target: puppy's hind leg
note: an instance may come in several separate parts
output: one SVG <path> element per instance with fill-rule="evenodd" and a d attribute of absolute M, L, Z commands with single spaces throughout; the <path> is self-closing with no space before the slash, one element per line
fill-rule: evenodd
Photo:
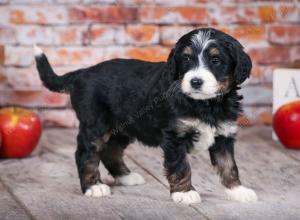
<path fill-rule="evenodd" d="M 111 137 L 110 141 L 107 143 L 107 147 L 103 149 L 100 153 L 101 160 L 110 173 L 115 179 L 116 184 L 119 185 L 128 185 L 126 186 L 139 185 L 144 184 L 145 182 L 144 178 L 139 174 L 134 172 L 130 172 L 129 168 L 126 165 L 123 159 L 123 153 L 130 141 L 128 137 L 119 134 Z"/>
<path fill-rule="evenodd" d="M 82 192 L 87 196 L 96 197 L 106 196 L 111 194 L 109 186 L 103 184 L 100 178 L 100 173 L 98 168 L 100 160 L 99 152 L 104 145 L 104 142 L 101 147 L 95 144 L 93 136 L 90 136 L 88 129 L 81 126 L 77 139 L 78 144 L 77 149 L 75 156 L 81 185 Z"/>

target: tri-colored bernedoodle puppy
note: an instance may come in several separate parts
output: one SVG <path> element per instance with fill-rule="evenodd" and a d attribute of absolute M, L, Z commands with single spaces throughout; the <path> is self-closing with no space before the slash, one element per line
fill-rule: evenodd
<path fill-rule="evenodd" d="M 233 151 L 237 127 L 236 122 L 241 110 L 240 102 L 242 98 L 238 93 L 239 85 L 249 77 L 252 66 L 250 58 L 244 51 L 240 43 L 232 37 L 220 31 L 210 28 L 204 28 L 191 31 L 180 38 L 172 50 L 166 62 L 148 62 L 131 59 L 115 59 L 103 62 L 91 67 L 82 69 L 59 76 L 54 73 L 45 55 L 40 48 L 35 47 L 35 55 L 38 71 L 45 86 L 53 92 L 70 93 L 72 105 L 80 122 L 79 133 L 77 139 L 76 159 L 82 192 L 87 196 L 98 197 L 111 195 L 110 187 L 101 181 L 98 165 L 101 160 L 117 183 L 125 185 L 137 185 L 145 182 L 143 177 L 137 173 L 130 171 L 123 161 L 123 151 L 129 143 L 137 140 L 148 146 L 159 146 L 164 152 L 164 166 L 170 186 L 171 197 L 176 202 L 189 204 L 202 202 L 200 196 L 193 186 L 191 180 L 191 170 L 187 155 L 193 148 L 200 149 L 205 149 L 209 151 L 212 165 L 216 168 L 229 199 L 243 202 L 254 201 L 258 199 L 254 191 L 241 185 Z"/>

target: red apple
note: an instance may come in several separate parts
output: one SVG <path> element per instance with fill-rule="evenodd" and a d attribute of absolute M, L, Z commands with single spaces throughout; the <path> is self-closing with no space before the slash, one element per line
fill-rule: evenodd
<path fill-rule="evenodd" d="M 20 158 L 28 156 L 34 149 L 38 143 L 41 135 L 42 128 L 41 123 L 37 115 L 32 111 L 21 108 L 4 108 L 0 110 L 0 131 L 2 138 L 2 146 L 0 149 L 0 157 L 7 158 Z"/>
<path fill-rule="evenodd" d="M 273 121 L 273 126 L 276 133 L 281 143 L 288 148 L 296 149 L 300 149 L 300 101 L 295 101 L 290 103 L 289 103 L 282 106 L 277 110 L 274 116 Z"/>

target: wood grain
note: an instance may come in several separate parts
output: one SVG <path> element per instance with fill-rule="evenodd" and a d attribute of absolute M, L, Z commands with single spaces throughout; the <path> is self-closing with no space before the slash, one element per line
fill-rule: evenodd
<path fill-rule="evenodd" d="M 247 129 L 244 133 L 247 133 L 251 134 L 264 142 L 266 142 L 269 146 L 273 147 L 277 150 L 300 162 L 300 150 L 294 150 L 285 148 L 279 141 L 274 141 L 272 138 L 272 128 L 268 126 L 262 126 L 258 128 L 256 127 L 251 127 Z"/>
<path fill-rule="evenodd" d="M 128 187 L 114 185 L 113 179 L 101 164 L 100 168 L 102 177 L 106 183 L 112 186 L 112 196 L 103 198 L 87 198 L 82 195 L 79 189 L 79 185 L 74 158 L 76 130 L 46 130 L 42 139 L 40 156 L 35 156 L 26 159 L 5 161 L 0 163 L 1 179 L 13 194 L 25 207 L 35 219 L 150 219 L 209 219 L 213 220 L 241 219 L 245 220 L 276 219 L 283 219 L 292 220 L 300 218 L 300 205 L 299 201 L 300 193 L 300 171 L 299 152 L 294 153 L 283 148 L 277 143 L 272 141 L 270 137 L 271 128 L 255 127 L 253 128 L 241 129 L 236 146 L 236 159 L 239 167 L 241 179 L 244 185 L 255 189 L 259 197 L 259 201 L 255 203 L 249 203 L 243 204 L 235 202 L 227 201 L 218 177 L 210 164 L 208 152 L 200 152 L 190 155 L 189 159 L 192 167 L 192 177 L 195 188 L 200 192 L 203 202 L 200 204 L 189 206 L 175 204 L 170 200 L 168 185 L 163 173 L 162 158 L 162 151 L 158 149 L 147 148 L 137 143 L 132 144 L 127 150 L 125 160 L 132 171 L 138 172 L 144 176 L 147 182 L 145 185 Z M 0 184 L 0 203 L 2 211 L 2 204 L 9 204 L 8 200 L 18 206 L 6 191 L 2 189 Z M 9 215 L 18 216 L 11 207 L 6 205 Z M 0 211 L 0 218 L 5 219 L 5 214 Z M 24 218 L 21 214 L 19 219 L 27 219 L 26 212 Z"/>
<path fill-rule="evenodd" d="M 0 182 L 0 214 L 1 220 L 8 220 L 12 219 L 17 220 L 25 220 L 30 219 L 30 218 L 26 212 L 17 202 L 13 197 L 7 190 L 5 186 Z"/>
<path fill-rule="evenodd" d="M 129 219 L 179 219 L 203 219 L 200 214 L 191 207 L 181 206 L 173 203 L 170 199 L 168 190 L 142 169 L 137 166 L 129 159 L 125 158 L 130 169 L 140 173 L 144 176 L 147 182 L 145 185 L 128 187 L 120 186 L 114 186 L 112 178 L 107 173 L 102 165 L 100 166 L 105 182 L 112 185 L 112 196 L 100 198 L 91 198 L 81 195 L 74 158 L 74 133 L 68 133 L 67 130 L 63 137 L 57 132 L 47 135 L 52 140 L 50 145 L 44 137 L 43 142 L 43 153 L 41 156 L 15 161 L 5 166 L 0 166 L 0 173 L 4 173 L 2 177 L 3 181 L 9 186 L 13 192 L 25 205 L 36 219 Z M 50 147 L 52 152 L 49 152 Z"/>
<path fill-rule="evenodd" d="M 231 202 L 226 200 L 223 188 L 210 165 L 208 152 L 202 152 L 190 156 L 190 161 L 192 168 L 193 184 L 200 193 L 204 203 L 192 206 L 211 219 L 298 219 L 300 215 L 300 203 L 296 201 L 300 194 L 300 163 L 292 159 L 287 155 L 270 145 L 270 143 L 261 139 L 253 134 L 251 130 L 243 129 L 238 137 L 238 141 L 236 145 L 236 159 L 239 167 L 241 179 L 245 186 L 249 186 L 256 190 L 259 197 L 259 202 L 246 204 Z M 152 151 L 141 148 L 136 148 L 133 150 L 128 151 L 128 155 L 162 182 L 167 184 L 162 171 L 162 159 L 160 151 Z M 254 128 L 259 133 L 260 128 Z"/>

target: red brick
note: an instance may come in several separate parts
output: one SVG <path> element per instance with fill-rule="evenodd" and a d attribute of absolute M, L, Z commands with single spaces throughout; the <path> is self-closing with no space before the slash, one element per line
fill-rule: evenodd
<path fill-rule="evenodd" d="M 108 47 L 73 47 L 47 48 L 43 48 L 48 57 L 51 64 L 60 66 L 61 65 L 75 65 L 83 67 L 93 65 L 108 59 L 117 58 L 125 58 L 126 56 L 124 52 L 127 48 L 115 46 Z"/>
<path fill-rule="evenodd" d="M 278 19 L 279 21 L 290 22 L 294 22 L 299 23 L 300 19 L 300 4 L 296 5 L 293 3 L 284 3 L 279 5 L 278 14 Z"/>
<path fill-rule="evenodd" d="M 53 110 L 47 109 L 45 110 L 41 110 L 39 113 L 39 115 L 44 126 L 49 127 L 60 127 L 71 128 L 78 127 L 79 123 L 77 119 L 74 111 L 70 109 L 57 110 Z"/>
<path fill-rule="evenodd" d="M 0 45 L 0 65 L 3 65 L 5 60 L 5 50 L 3 45 Z"/>
<path fill-rule="evenodd" d="M 33 52 L 32 47 L 22 47 L 10 46 L 6 46 L 5 49 L 5 57 L 4 64 L 7 66 L 28 66 L 32 64 L 33 62 Z"/>
<path fill-rule="evenodd" d="M 123 47 L 110 46 L 112 47 L 41 47 L 47 56 L 51 65 L 63 66 L 64 65 L 75 65 L 83 67 L 93 65 L 108 59 L 117 58 L 115 57 L 125 58 L 126 54 L 123 52 L 127 49 Z M 5 50 L 5 66 L 26 67 L 31 66 L 31 64 L 34 64 L 32 47 L 14 47 L 8 46 Z"/>
<path fill-rule="evenodd" d="M 276 21 L 277 16 L 276 14 L 276 10 L 273 6 L 269 5 L 262 5 L 264 6 L 259 6 L 258 9 L 258 14 L 260 18 L 261 21 L 264 22 L 272 22 Z"/>
<path fill-rule="evenodd" d="M 170 46 L 168 45 L 174 46 L 174 44 L 178 41 L 180 37 L 192 30 L 194 29 L 193 27 L 189 26 L 166 26 L 160 28 L 161 44 Z"/>
<path fill-rule="evenodd" d="M 249 53 L 253 61 L 259 64 L 285 64 L 291 62 L 291 58 L 290 49 L 289 47 L 266 47 L 262 48 L 259 48 L 251 49 L 250 48 Z"/>
<path fill-rule="evenodd" d="M 275 22 L 277 19 L 277 11 L 275 7 L 271 4 L 264 4 L 260 5 L 254 4 L 249 5 L 247 4 L 242 4 L 244 5 L 240 5 L 238 13 L 237 20 L 240 23 L 266 23 Z"/>
<path fill-rule="evenodd" d="M 231 26 L 227 25 L 223 26 L 225 25 L 218 25 L 216 26 L 212 26 L 213 28 L 217 28 L 216 29 L 226 33 L 230 35 L 232 35 L 232 30 Z"/>
<path fill-rule="evenodd" d="M 232 28 L 232 31 L 230 31 L 233 37 L 237 38 L 239 40 L 247 43 L 264 41 L 266 38 L 266 29 L 264 26 L 250 25 L 244 25 L 240 26 L 237 26 Z"/>
<path fill-rule="evenodd" d="M 92 48 L 94 49 L 89 48 L 75 47 L 66 47 L 62 48 L 45 48 L 45 52 L 49 58 L 49 59 L 53 65 L 90 65 L 95 64 L 101 61 L 103 57 L 103 51 L 99 48 Z"/>
<path fill-rule="evenodd" d="M 13 2 L 15 4 L 30 4 L 45 3 L 50 3 L 54 1 L 52 0 L 11 0 L 11 2 Z"/>
<path fill-rule="evenodd" d="M 94 64 L 103 61 L 105 48 L 85 47 L 41 47 L 49 59 L 51 65 L 77 65 L 86 66 Z M 34 59 L 32 47 L 20 47 L 7 46 L 5 49 L 5 62 L 4 62 L 6 66 L 25 67 L 31 66 L 34 62 Z"/>
<path fill-rule="evenodd" d="M 51 27 L 47 27 L 32 25 L 28 25 L 24 26 L 20 26 L 16 27 L 17 39 L 17 43 L 21 44 L 22 45 L 27 45 L 31 46 L 34 44 L 49 45 L 53 44 L 53 31 Z"/>
<path fill-rule="evenodd" d="M 0 25 L 9 26 L 9 7 L 7 6 L 1 6 L 0 9 Z"/>
<path fill-rule="evenodd" d="M 154 1 L 156 4 L 163 5 L 186 5 L 192 2 L 191 0 L 175 0 L 177 1 L 171 0 L 152 0 L 153 3 Z M 141 1 L 143 0 L 136 0 L 138 3 L 138 1 L 143 2 L 151 3 L 151 1 L 151 0 Z M 122 0 L 125 1 L 127 0 Z"/>
<path fill-rule="evenodd" d="M 69 26 L 55 27 L 53 29 L 53 36 L 54 44 L 61 45 L 81 45 L 86 43 L 86 37 L 88 30 L 88 26 L 83 25 L 67 25 Z"/>
<path fill-rule="evenodd" d="M 269 40 L 271 43 L 278 44 L 287 45 L 296 44 L 300 43 L 300 25 L 275 25 L 277 26 L 272 26 L 270 29 L 269 36 Z"/>
<path fill-rule="evenodd" d="M 47 91 L 18 91 L 8 90 L 4 90 L 2 91 L 1 92 L 0 101 L 0 105 L 17 105 L 29 107 L 65 107 L 69 104 L 69 99 L 68 95 L 58 93 L 54 93 Z"/>
<path fill-rule="evenodd" d="M 166 60 L 171 48 L 182 35 L 197 27 L 209 24 L 237 38 L 245 47 L 253 59 L 253 66 L 251 78 L 246 81 L 244 90 L 245 98 L 245 115 L 239 120 L 245 124 L 270 124 L 272 119 L 271 110 L 271 91 L 272 73 L 274 68 L 300 63 L 300 40 L 299 36 L 300 6 L 286 0 L 280 2 L 244 0 L 177 0 L 118 0 L 119 4 L 114 0 L 14 0 L 10 2 L 6 0 L 0 0 L 0 104 L 24 105 L 33 108 L 46 107 L 40 112 L 43 122 L 48 126 L 74 127 L 78 125 L 74 112 L 69 109 L 69 97 L 64 98 L 58 97 L 54 93 L 46 92 L 40 81 L 34 64 L 31 44 L 36 43 L 42 46 L 55 70 L 59 74 L 63 74 L 69 71 L 91 65 L 106 60 L 118 57 L 125 58 L 135 58 L 152 61 Z M 81 2 L 82 6 L 71 5 Z M 164 46 L 152 46 L 159 43 Z M 52 107 L 59 107 L 53 111 Z M 4 56 L 4 46 L 6 50 Z"/>
<path fill-rule="evenodd" d="M 140 13 L 141 21 L 143 22 L 150 23 L 173 24 L 179 23 L 182 24 L 207 24 L 208 20 L 208 14 L 207 9 L 201 6 L 176 6 L 172 7 L 162 6 L 143 6 L 141 9 Z"/>
<path fill-rule="evenodd" d="M 112 46 L 108 47 L 98 48 L 103 51 L 103 56 L 101 62 L 104 61 L 117 58 L 128 58 L 125 53 L 127 47 L 115 46 Z"/>
<path fill-rule="evenodd" d="M 56 2 L 65 4 L 69 4 L 80 3 L 81 0 L 56 0 Z"/>
<path fill-rule="evenodd" d="M 167 0 L 116 0 L 118 1 L 114 0 L 82 0 L 83 2 L 94 3 L 107 3 L 114 4 L 129 5 L 133 5 L 137 6 L 149 4 L 161 4 L 161 2 L 169 2 L 167 1 L 173 2 L 177 2 L 177 1 Z M 179 2 L 185 0 L 178 0 L 178 3 Z"/>
<path fill-rule="evenodd" d="M 158 44 L 159 42 L 159 29 L 157 26 L 151 25 L 128 25 L 126 28 L 126 35 L 127 43 L 137 45 L 141 45 Z"/>
<path fill-rule="evenodd" d="M 100 7 L 96 6 L 92 7 L 81 6 L 78 6 L 70 8 L 69 13 L 70 20 L 73 22 L 81 22 L 92 21 L 108 23 L 124 23 L 137 21 L 138 17 L 138 10 L 136 7 L 108 6 L 104 6 Z"/>
<path fill-rule="evenodd" d="M 238 20 L 238 7 L 235 5 L 224 5 L 226 6 L 220 5 L 218 5 L 212 4 L 209 9 L 209 13 L 210 23 L 215 24 L 223 24 L 236 23 Z"/>
<path fill-rule="evenodd" d="M 34 68 L 18 68 L 8 67 L 4 69 L 4 73 L 6 78 L 6 82 L 8 86 L 9 86 L 15 90 L 39 90 L 42 88 L 42 84 L 40 80 L 36 69 Z"/>
<path fill-rule="evenodd" d="M 16 33 L 15 29 L 11 28 L 13 27 L 5 26 L 0 26 L 0 44 L 15 44 L 16 42 Z"/>
<path fill-rule="evenodd" d="M 38 91 L 44 88 L 41 81 L 40 80 L 39 75 L 37 71 L 35 66 L 32 66 L 28 68 L 23 68 L 5 67 L 3 70 L 2 76 L 4 77 L 7 85 L 14 90 L 19 91 Z M 61 75 L 71 71 L 76 70 L 83 67 L 82 65 L 74 66 L 69 65 L 67 66 L 53 66 L 53 68 L 56 74 Z M 0 79 L 0 83 L 1 85 L 1 81 Z M 1 79 L 1 74 L 0 77 Z"/>
<path fill-rule="evenodd" d="M 46 7 L 42 5 L 34 5 L 30 6 L 15 6 L 7 7 L 6 10 L 9 10 L 9 19 L 11 23 L 16 24 L 63 24 L 67 23 L 67 11 L 65 7 L 61 6 L 53 6 L 47 5 L 47 7 Z"/>
<path fill-rule="evenodd" d="M 154 47 L 150 47 L 134 48 L 128 48 L 126 51 L 126 55 L 131 58 L 144 60 L 149 61 L 165 61 L 167 58 L 169 54 L 170 50 L 166 48 L 158 46 Z"/>
<path fill-rule="evenodd" d="M 189 0 L 186 2 L 191 3 L 232 3 L 243 2 L 243 3 L 247 2 L 251 1 L 250 2 L 254 0 Z M 220 6 L 221 6 L 221 4 L 217 5 Z"/>
<path fill-rule="evenodd" d="M 87 36 L 89 43 L 93 45 L 104 45 L 121 44 L 125 44 L 125 29 L 123 26 L 117 25 L 92 25 L 89 32 Z"/>
<path fill-rule="evenodd" d="M 3 88 L 7 86 L 6 81 L 6 76 L 5 76 L 3 68 L 0 66 L 0 89 L 5 89 Z"/>
<path fill-rule="evenodd" d="M 223 26 L 225 25 L 217 26 L 213 26 L 213 27 L 230 35 L 237 39 L 246 49 L 249 48 L 259 48 L 268 46 L 267 35 L 267 30 L 265 26 L 259 25 L 246 24 L 244 25 L 229 25 Z"/>
<path fill-rule="evenodd" d="M 116 3 L 116 0 L 81 0 L 81 2 L 86 4 L 89 3 Z M 128 0 L 122 0 L 118 0 L 118 4 L 120 1 L 120 3 L 124 3 L 121 1 L 124 1 L 125 4 Z M 142 1 L 144 0 L 140 0 Z"/>
<path fill-rule="evenodd" d="M 243 6 L 239 8 L 238 17 L 238 22 L 241 23 L 258 23 L 259 21 L 258 12 L 256 7 L 245 7 Z"/>
<path fill-rule="evenodd" d="M 296 68 L 300 68 L 300 46 L 293 46 L 291 50 L 291 59 L 292 59 L 291 61 L 295 64 Z"/>

